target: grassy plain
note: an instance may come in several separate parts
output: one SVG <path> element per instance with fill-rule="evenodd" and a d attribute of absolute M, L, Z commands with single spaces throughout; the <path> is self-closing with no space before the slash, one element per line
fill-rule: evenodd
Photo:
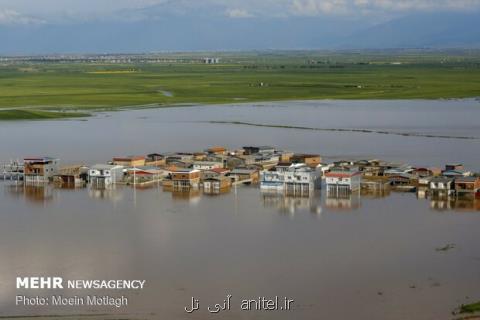
<path fill-rule="evenodd" d="M 376 53 L 280 52 L 220 54 L 222 63 L 217 65 L 207 65 L 190 61 L 188 56 L 182 55 L 183 62 L 140 63 L 119 64 L 107 63 L 54 63 L 37 61 L 29 62 L 4 63 L 0 65 L 0 108 L 8 108 L 10 112 L 0 112 L 0 120 L 20 118 L 43 118 L 45 114 L 36 112 L 54 109 L 66 112 L 46 115 L 63 117 L 73 110 L 100 110 L 149 105 L 167 106 L 177 104 L 192 104 L 203 103 L 210 104 L 239 102 L 308 99 L 428 99 L 480 97 L 480 51 L 453 53 Z M 35 110 L 26 115 L 28 107 Z"/>

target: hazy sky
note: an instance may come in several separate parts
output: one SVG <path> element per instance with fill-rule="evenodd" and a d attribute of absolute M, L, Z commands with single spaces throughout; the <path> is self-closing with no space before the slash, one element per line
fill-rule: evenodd
<path fill-rule="evenodd" d="M 320 16 L 363 17 L 379 18 L 413 12 L 458 10 L 463 11 L 476 11 L 480 9 L 480 0 L 0 0 L 0 24 L 30 24 L 72 19 L 108 19 L 120 15 L 124 18 L 128 17 L 129 10 L 142 8 L 161 4 L 163 9 L 191 13 L 195 13 L 200 7 L 203 11 L 211 8 L 213 14 L 226 16 L 231 18 L 276 17 L 303 16 Z M 161 10 L 155 13 L 161 15 Z"/>

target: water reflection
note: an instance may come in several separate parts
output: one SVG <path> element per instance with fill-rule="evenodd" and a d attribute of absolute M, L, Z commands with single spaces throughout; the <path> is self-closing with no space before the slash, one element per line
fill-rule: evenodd
<path fill-rule="evenodd" d="M 300 211 L 306 211 L 319 216 L 322 212 L 320 192 L 314 194 L 314 193 L 299 194 L 293 195 L 285 192 L 273 192 L 261 191 L 261 198 L 264 206 L 268 208 L 273 208 L 277 209 L 279 213 L 293 215 Z"/>
<path fill-rule="evenodd" d="M 455 197 L 449 196 L 443 195 L 445 196 L 430 196 L 430 208 L 437 211 L 450 211 L 467 212 L 480 211 L 480 195 L 467 195 L 459 197 Z"/>
<path fill-rule="evenodd" d="M 54 198 L 54 186 L 47 184 L 29 185 L 25 185 L 16 183 L 12 185 L 7 185 L 6 190 L 10 196 L 17 198 L 23 198 L 32 203 L 44 204 L 44 203 L 52 201 Z"/>
<path fill-rule="evenodd" d="M 343 193 L 331 192 L 327 192 L 327 197 L 325 203 L 326 207 L 333 210 L 341 210 L 350 211 L 359 209 L 361 207 L 361 203 L 360 199 L 361 199 L 360 191 L 356 191 L 358 192 Z"/>
<path fill-rule="evenodd" d="M 322 197 L 325 208 L 338 211 L 355 211 L 362 207 L 362 200 L 374 201 L 381 199 L 387 199 L 397 192 L 389 188 L 363 188 L 359 191 L 342 193 L 328 192 L 324 190 L 311 193 L 297 193 L 262 191 L 254 186 L 242 188 L 253 188 L 260 193 L 261 203 L 267 208 L 276 208 L 280 213 L 293 215 L 300 211 L 307 211 L 317 215 L 322 213 Z M 171 194 L 173 200 L 196 202 L 202 197 L 221 197 L 233 193 L 237 199 L 237 187 L 214 190 L 205 190 L 197 188 L 174 189 L 170 187 L 151 186 L 143 187 L 112 185 L 113 186 L 96 188 L 92 186 L 85 188 L 90 199 L 107 200 L 115 203 L 124 200 L 126 190 L 132 189 L 133 199 L 136 204 L 137 194 L 154 190 Z M 428 201 L 430 209 L 438 211 L 480 211 L 480 194 L 474 194 L 458 196 L 450 195 L 436 195 L 429 193 L 426 188 L 418 188 L 417 193 L 409 192 L 405 194 L 420 201 L 424 200 Z M 4 191 L 11 199 L 24 199 L 33 204 L 44 204 L 55 201 L 57 192 L 80 192 L 78 187 L 73 188 L 69 185 L 63 186 L 52 184 L 24 185 L 20 183 L 5 183 Z"/>

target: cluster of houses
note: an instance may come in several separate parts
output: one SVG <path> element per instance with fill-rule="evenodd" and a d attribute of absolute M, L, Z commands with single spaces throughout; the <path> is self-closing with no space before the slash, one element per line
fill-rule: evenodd
<path fill-rule="evenodd" d="M 194 153 L 150 154 L 145 156 L 115 157 L 107 163 L 88 166 L 82 165 L 60 166 L 60 160 L 48 157 L 26 158 L 23 163 L 23 179 L 26 184 L 44 183 L 53 182 L 60 185 L 76 187 L 88 185 L 98 188 L 107 188 L 112 185 L 121 184 L 138 186 L 161 185 L 168 191 L 200 190 L 206 193 L 227 193 L 234 184 L 259 184 L 262 191 L 298 196 L 311 195 L 324 185 L 329 196 L 339 198 L 364 190 L 390 190 L 416 192 L 420 195 L 445 196 L 480 195 L 480 175 L 467 171 L 462 164 L 449 164 L 443 168 L 431 168 L 417 167 L 378 160 L 337 161 L 329 164 L 323 163 L 319 154 L 301 154 L 280 150 L 270 146 L 248 146 L 235 150 L 229 150 L 223 147 L 218 146 Z"/>

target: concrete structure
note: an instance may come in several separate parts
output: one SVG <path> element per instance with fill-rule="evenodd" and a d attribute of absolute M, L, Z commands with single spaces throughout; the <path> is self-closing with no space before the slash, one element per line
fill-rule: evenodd
<path fill-rule="evenodd" d="M 361 173 L 358 169 L 358 167 L 349 166 L 347 167 L 335 167 L 325 174 L 327 189 L 327 193 L 332 194 L 338 194 L 338 195 L 350 193 L 354 191 L 360 190 L 361 184 Z"/>
<path fill-rule="evenodd" d="M 480 191 L 480 177 L 458 177 L 460 178 L 456 178 L 454 183 L 455 187 L 455 191 L 457 195 L 474 194 L 479 193 Z"/>
<path fill-rule="evenodd" d="M 172 186 L 174 190 L 184 189 L 188 189 L 192 188 L 195 189 L 199 187 L 200 183 L 200 176 L 201 172 L 199 170 L 191 169 L 178 169 L 175 171 L 171 172 L 170 176 L 172 181 Z"/>
<path fill-rule="evenodd" d="M 92 186 L 99 187 L 103 187 L 117 183 L 123 180 L 124 176 L 123 171 L 124 167 L 119 165 L 114 165 L 98 164 L 93 166 L 89 170 L 88 174 L 89 178 L 89 181 Z"/>
<path fill-rule="evenodd" d="M 84 186 L 88 179 L 88 172 L 89 168 L 83 165 L 72 165 L 68 166 L 59 168 L 58 174 L 54 176 L 53 180 L 57 186 L 66 187 L 75 187 Z"/>
<path fill-rule="evenodd" d="M 193 163 L 193 169 L 198 170 L 210 170 L 218 168 L 223 168 L 223 162 L 211 161 L 196 161 L 194 162 Z"/>
<path fill-rule="evenodd" d="M 303 163 L 310 167 L 314 168 L 320 164 L 322 159 L 320 155 L 306 154 L 294 154 L 289 160 L 293 163 Z"/>
<path fill-rule="evenodd" d="M 28 158 L 24 159 L 24 178 L 26 183 L 46 183 L 52 180 L 54 176 L 58 173 L 59 167 L 59 159 L 48 157 L 39 157 L 35 158 Z"/>
<path fill-rule="evenodd" d="M 289 194 L 299 194 L 312 192 L 316 189 L 320 189 L 321 185 L 321 179 L 318 172 L 304 164 L 292 164 L 288 166 L 283 165 L 277 166 L 274 170 L 262 171 L 260 174 L 260 186 L 262 190 L 267 191 L 285 192 Z"/>
<path fill-rule="evenodd" d="M 150 154 L 145 157 L 145 166 L 157 166 L 155 167 L 165 166 L 166 164 L 166 158 L 164 155 L 153 153 L 154 154 Z"/>
<path fill-rule="evenodd" d="M 430 180 L 429 189 L 429 190 L 434 196 L 451 195 L 455 192 L 454 180 L 453 178 L 445 177 L 434 177 Z"/>
<path fill-rule="evenodd" d="M 143 167 L 128 168 L 126 172 L 126 179 L 125 179 L 127 183 L 136 184 L 147 184 L 151 183 L 158 182 L 166 176 L 167 172 L 164 170 L 154 166 L 141 166 Z"/>
<path fill-rule="evenodd" d="M 257 146 L 259 147 L 253 146 L 245 146 L 244 148 L 243 146 L 244 154 L 247 155 L 251 155 L 259 153 L 261 154 L 268 153 L 275 153 L 276 149 L 274 147 L 270 146 Z"/>
<path fill-rule="evenodd" d="M 114 165 L 122 166 L 127 167 L 134 167 L 145 166 L 145 157 L 141 156 L 129 156 L 125 157 L 114 157 L 112 161 Z"/>
<path fill-rule="evenodd" d="M 231 171 L 231 172 L 227 174 L 230 177 L 236 182 L 242 182 L 247 181 L 253 183 L 258 183 L 259 179 L 259 171 L 255 169 L 243 168 L 236 168 L 232 170 Z"/>
<path fill-rule="evenodd" d="M 208 154 L 221 155 L 225 155 L 227 151 L 228 150 L 224 147 L 220 146 L 215 146 L 207 149 L 206 151 Z"/>
<path fill-rule="evenodd" d="M 205 57 L 207 58 L 203 58 L 203 62 L 206 64 L 218 64 L 220 62 L 220 58 L 216 57 Z"/>
<path fill-rule="evenodd" d="M 222 190 L 228 190 L 231 186 L 232 183 L 230 178 L 226 176 L 222 175 L 220 175 L 216 177 L 211 177 L 203 180 L 203 186 L 204 192 L 209 193 L 216 193 Z"/>

